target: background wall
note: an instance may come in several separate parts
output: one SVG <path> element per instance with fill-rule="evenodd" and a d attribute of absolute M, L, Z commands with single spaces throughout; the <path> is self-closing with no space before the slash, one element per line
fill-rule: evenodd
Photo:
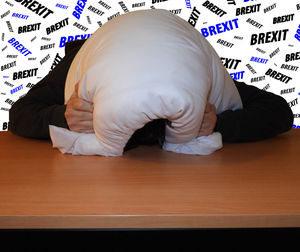
<path fill-rule="evenodd" d="M 0 94 L 0 130 L 7 130 L 7 124 L 9 120 L 8 112 L 12 104 L 25 94 L 59 62 L 64 55 L 64 45 L 66 41 L 88 37 L 96 30 L 109 20 L 126 12 L 144 9 L 155 8 L 167 9 L 186 20 L 203 34 L 213 46 L 219 55 L 231 76 L 236 79 L 280 95 L 286 99 L 294 113 L 294 127 L 300 127 L 300 113 L 298 101 L 300 90 L 299 86 L 300 82 L 300 1 L 292 0 L 285 1 L 275 0 L 224 0 L 220 1 L 192 0 L 120 0 L 58 0 L 54 1 L 40 0 L 1 0 L 0 7 L 0 65 L 1 69 Z"/>

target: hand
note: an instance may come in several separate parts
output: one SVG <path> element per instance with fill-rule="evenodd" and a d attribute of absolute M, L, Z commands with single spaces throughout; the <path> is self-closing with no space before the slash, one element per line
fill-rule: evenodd
<path fill-rule="evenodd" d="M 199 131 L 198 136 L 207 136 L 213 133 L 216 123 L 217 119 L 215 106 L 209 103 L 207 103 L 204 114 L 202 123 Z"/>
<path fill-rule="evenodd" d="M 78 95 L 78 82 L 75 86 L 75 89 L 72 95 L 66 104 L 66 106 L 65 117 L 70 130 L 73 131 L 83 133 L 94 133 L 93 124 L 93 104 L 84 100 L 79 98 Z"/>

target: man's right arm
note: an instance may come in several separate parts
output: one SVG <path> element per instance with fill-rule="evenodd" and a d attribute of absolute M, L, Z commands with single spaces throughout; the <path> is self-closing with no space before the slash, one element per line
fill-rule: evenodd
<path fill-rule="evenodd" d="M 60 127 L 69 128 L 64 115 L 66 108 L 64 104 L 64 90 L 65 82 L 69 68 L 76 54 L 80 48 L 80 47 L 71 50 L 47 76 L 34 86 L 29 91 L 26 95 L 15 102 L 9 112 L 9 130 L 15 134 L 25 137 L 39 138 L 44 139 L 50 139 L 49 130 L 49 124 L 55 125 Z"/>

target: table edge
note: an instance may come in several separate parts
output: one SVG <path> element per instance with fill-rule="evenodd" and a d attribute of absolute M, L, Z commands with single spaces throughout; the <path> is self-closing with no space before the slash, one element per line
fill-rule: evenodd
<path fill-rule="evenodd" d="M 300 213 L 291 215 L 290 214 L 260 215 L 178 215 L 174 214 L 170 215 L 100 215 L 88 215 L 44 216 L 0 216 L 0 229 L 144 229 L 177 228 L 270 228 L 274 227 L 279 228 L 285 228 L 300 227 Z"/>

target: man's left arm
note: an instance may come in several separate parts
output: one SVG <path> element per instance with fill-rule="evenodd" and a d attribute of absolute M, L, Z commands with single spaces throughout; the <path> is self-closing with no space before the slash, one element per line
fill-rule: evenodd
<path fill-rule="evenodd" d="M 273 93 L 262 90 L 254 86 L 245 84 L 245 83 L 234 81 L 241 97 L 243 105 L 243 109 L 235 110 L 237 111 L 228 110 L 218 115 L 216 125 L 214 131 L 219 131 L 222 135 L 223 141 L 234 142 L 248 142 L 261 140 L 269 138 L 287 131 L 291 129 L 293 124 L 293 115 L 292 111 L 284 98 Z"/>

